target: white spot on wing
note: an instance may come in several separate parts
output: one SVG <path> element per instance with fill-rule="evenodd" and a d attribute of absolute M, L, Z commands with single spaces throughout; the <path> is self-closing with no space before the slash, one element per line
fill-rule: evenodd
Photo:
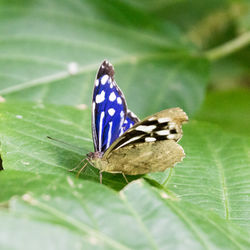
<path fill-rule="evenodd" d="M 98 139 L 99 137 L 99 151 L 101 151 L 101 148 L 102 144 L 101 146 L 102 135 L 102 131 L 103 119 L 105 114 L 104 111 L 102 111 L 100 117 L 99 132 Z"/>
<path fill-rule="evenodd" d="M 112 103 L 116 98 L 116 96 L 114 92 L 112 92 L 109 97 L 109 99 Z"/>
<path fill-rule="evenodd" d="M 115 109 L 111 108 L 107 110 L 109 111 L 108 112 L 110 116 L 113 116 L 115 113 Z"/>
<path fill-rule="evenodd" d="M 117 149 L 122 147 L 133 141 L 135 141 L 141 138 L 143 136 L 141 135 L 142 136 L 137 136 L 132 138 L 125 142 L 117 148 Z"/>
<path fill-rule="evenodd" d="M 168 130 L 160 130 L 162 131 L 157 131 L 156 134 L 162 136 L 171 134 L 170 133 L 170 131 Z"/>
<path fill-rule="evenodd" d="M 124 111 L 121 111 L 120 114 L 121 117 L 124 117 Z"/>
<path fill-rule="evenodd" d="M 151 117 L 147 120 L 150 121 L 152 121 L 156 119 L 155 117 Z"/>
<path fill-rule="evenodd" d="M 124 132 L 123 128 L 121 127 L 120 133 L 119 136 L 121 136 Z"/>
<path fill-rule="evenodd" d="M 156 141 L 156 138 L 152 137 L 146 137 L 145 140 L 145 142 L 152 142 Z"/>
<path fill-rule="evenodd" d="M 108 149 L 108 148 L 110 145 L 111 140 L 112 128 L 112 122 L 109 122 L 109 126 L 108 137 L 106 149 Z"/>
<path fill-rule="evenodd" d="M 174 123 L 169 123 L 168 126 L 169 124 L 169 128 L 170 130 L 175 129 L 175 125 L 177 124 Z"/>
<path fill-rule="evenodd" d="M 100 94 L 96 95 L 96 100 L 95 100 L 97 104 L 103 102 L 105 99 L 105 94 L 104 89 Z"/>
<path fill-rule="evenodd" d="M 117 103 L 120 104 L 122 104 L 122 100 L 119 96 L 117 99 Z"/>
<path fill-rule="evenodd" d="M 158 121 L 159 123 L 163 123 L 171 121 L 170 120 L 170 118 L 166 117 L 162 117 L 164 118 L 159 118 Z"/>
<path fill-rule="evenodd" d="M 157 127 L 154 125 L 144 126 L 146 125 L 139 125 L 139 126 L 135 128 L 135 130 L 140 131 L 146 132 L 150 132 Z"/>
<path fill-rule="evenodd" d="M 175 139 L 176 137 L 176 135 L 175 134 L 171 134 L 166 137 L 171 140 L 171 139 Z"/>
<path fill-rule="evenodd" d="M 96 79 L 95 84 L 96 87 L 100 86 L 99 85 L 99 79 Z"/>
<path fill-rule="evenodd" d="M 104 75 L 101 79 L 101 84 L 104 85 L 105 85 L 109 78 L 109 76 L 108 75 Z"/>

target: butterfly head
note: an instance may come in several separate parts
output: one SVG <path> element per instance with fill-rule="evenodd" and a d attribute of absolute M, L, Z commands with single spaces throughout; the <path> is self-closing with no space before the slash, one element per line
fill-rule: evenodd
<path fill-rule="evenodd" d="M 95 151 L 97 152 L 90 152 L 86 155 L 89 161 L 92 161 L 99 158 L 102 158 L 103 154 L 103 152 Z"/>

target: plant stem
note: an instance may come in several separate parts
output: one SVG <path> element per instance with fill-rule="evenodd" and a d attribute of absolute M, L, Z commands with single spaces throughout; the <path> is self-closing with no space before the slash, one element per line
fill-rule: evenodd
<path fill-rule="evenodd" d="M 209 50 L 206 53 L 205 51 L 205 55 L 210 61 L 214 61 L 229 55 L 233 53 L 250 44 L 250 32 L 245 32 L 247 33 L 244 33 L 238 37 L 216 48 Z"/>

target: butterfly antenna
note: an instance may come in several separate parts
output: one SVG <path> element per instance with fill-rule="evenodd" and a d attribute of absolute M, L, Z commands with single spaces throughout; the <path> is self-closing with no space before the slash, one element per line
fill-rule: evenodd
<path fill-rule="evenodd" d="M 54 138 L 53 138 L 49 136 L 46 137 L 49 139 L 63 144 L 77 149 L 82 151 L 83 150 L 87 152 L 89 151 L 89 150 L 82 147 L 79 147 L 75 145 L 70 144 L 61 140 Z"/>

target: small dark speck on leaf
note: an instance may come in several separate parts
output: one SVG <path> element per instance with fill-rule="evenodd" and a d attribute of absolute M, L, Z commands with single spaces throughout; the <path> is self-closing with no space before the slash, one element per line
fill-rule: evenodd
<path fill-rule="evenodd" d="M 2 159 L 0 155 L 0 171 L 3 170 Z"/>

